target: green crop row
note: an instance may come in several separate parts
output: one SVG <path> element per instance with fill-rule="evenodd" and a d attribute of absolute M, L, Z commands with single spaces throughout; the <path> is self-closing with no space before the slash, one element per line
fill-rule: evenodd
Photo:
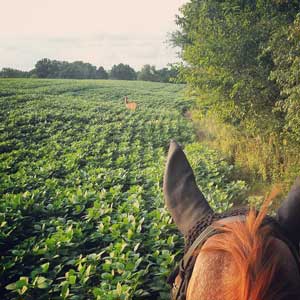
<path fill-rule="evenodd" d="M 196 137 L 192 124 L 183 114 L 193 103 L 184 99 L 182 85 L 141 82 L 54 80 L 11 80 L 0 80 L 0 196 L 0 294 L 2 299 L 169 299 L 169 291 L 165 280 L 183 249 L 183 241 L 164 206 L 162 191 L 162 177 L 169 140 L 174 139 L 187 146 L 186 150 L 194 168 L 198 182 L 214 208 L 220 211 L 229 208 L 245 189 L 244 183 L 231 180 L 231 167 L 214 152 L 196 143 Z M 137 102 L 138 108 L 135 112 L 127 111 L 122 100 L 125 95 Z"/>

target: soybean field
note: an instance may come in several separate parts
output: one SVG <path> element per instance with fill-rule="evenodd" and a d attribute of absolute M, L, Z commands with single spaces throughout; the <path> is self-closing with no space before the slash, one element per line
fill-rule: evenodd
<path fill-rule="evenodd" d="M 183 251 L 183 239 L 173 224 L 170 216 L 164 207 L 162 188 L 163 171 L 170 139 L 175 139 L 185 146 L 185 150 L 195 170 L 198 183 L 214 209 L 222 211 L 233 205 L 234 201 L 242 195 L 246 188 L 245 182 L 232 180 L 232 167 L 214 151 L 198 143 L 193 124 L 184 114 L 194 103 L 184 97 L 184 85 L 131 81 L 10 79 L 0 79 L 0 86 L 0 298 L 33 300 L 56 299 L 116 299 L 169 299 L 169 288 L 165 280 Z M 135 112 L 126 109 L 122 98 L 126 95 L 138 104 Z"/>

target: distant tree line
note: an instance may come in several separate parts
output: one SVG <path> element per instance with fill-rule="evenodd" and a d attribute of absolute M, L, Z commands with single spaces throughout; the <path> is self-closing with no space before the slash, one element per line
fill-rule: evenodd
<path fill-rule="evenodd" d="M 3 68 L 0 72 L 0 78 L 25 78 L 32 77 L 33 75 L 33 71 L 28 71 L 30 72 L 24 71 L 23 71 L 11 68 Z"/>
<path fill-rule="evenodd" d="M 82 61 L 68 62 L 64 61 L 52 60 L 44 58 L 36 62 L 34 69 L 28 72 L 10 68 L 3 68 L 0 72 L 0 78 L 57 78 L 80 79 L 102 79 L 125 80 L 137 80 L 161 82 L 176 82 L 178 71 L 178 67 L 175 65 L 168 65 L 168 67 L 156 70 L 155 66 L 144 65 L 140 71 L 136 71 L 131 67 L 129 65 L 120 63 L 112 66 L 111 70 L 106 70 L 101 66 L 97 68 L 97 67 L 89 63 L 86 63 Z"/>

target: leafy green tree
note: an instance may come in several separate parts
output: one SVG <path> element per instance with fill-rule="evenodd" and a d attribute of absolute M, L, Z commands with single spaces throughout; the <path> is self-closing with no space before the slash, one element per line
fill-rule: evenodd
<path fill-rule="evenodd" d="M 55 60 L 51 60 L 47 58 L 45 58 L 38 61 L 35 66 L 35 72 L 38 78 L 59 78 L 60 73 L 61 71 L 67 63 L 65 62 L 60 62 Z"/>
<path fill-rule="evenodd" d="M 61 78 L 88 79 L 92 79 L 97 78 L 97 68 L 91 64 L 80 61 L 76 61 L 71 63 L 63 61 L 51 60 L 46 58 L 41 60 L 36 63 L 34 73 L 40 78 Z"/>
<path fill-rule="evenodd" d="M 51 74 L 52 70 L 51 68 L 52 64 L 50 59 L 45 58 L 40 60 L 35 64 L 35 72 L 39 78 L 46 78 Z"/>
<path fill-rule="evenodd" d="M 290 5 L 285 1 L 252 1 L 225 0 L 221 1 L 213 0 L 202 1 L 198 0 L 192 0 L 181 8 L 181 16 L 178 16 L 176 22 L 179 28 L 173 35 L 171 39 L 174 45 L 180 47 L 182 57 L 185 62 L 185 66 L 181 73 L 195 94 L 215 95 L 219 106 L 227 107 L 225 103 L 232 103 L 240 109 L 234 113 L 230 112 L 225 119 L 239 125 L 243 120 L 265 114 L 266 112 L 270 113 L 280 94 L 279 86 L 270 78 L 270 74 L 273 69 L 274 65 L 269 47 L 269 41 L 274 31 L 279 31 L 285 24 L 289 24 L 293 18 L 296 6 Z"/>
<path fill-rule="evenodd" d="M 85 63 L 81 61 L 76 61 L 72 63 L 68 63 L 63 69 L 60 74 L 61 78 L 86 79 L 91 79 L 96 78 L 96 75 L 97 71 L 96 67 L 92 65 L 89 63 Z"/>
<path fill-rule="evenodd" d="M 161 82 L 167 83 L 172 82 L 177 82 L 178 84 L 178 67 L 174 65 L 170 64 L 168 66 L 161 69 L 156 70 L 155 66 L 152 66 L 148 64 L 147 64 L 142 67 L 142 68 L 137 77 L 138 80 L 146 81 Z"/>
<path fill-rule="evenodd" d="M 299 30 L 300 26 L 300 14 L 299 14 L 292 25 L 286 25 L 274 33 L 270 42 L 269 46 L 274 62 L 274 68 L 270 75 L 271 79 L 275 80 L 280 89 L 281 94 L 276 103 L 276 111 L 281 112 L 284 117 L 284 137 L 297 143 L 300 143 L 300 65 L 300 46 L 299 42 L 300 38 L 300 34 Z"/>
<path fill-rule="evenodd" d="M 159 75 L 156 70 L 155 66 L 152 66 L 148 64 L 147 64 L 145 65 L 144 65 L 138 75 L 137 79 L 143 81 L 152 81 L 156 82 L 160 81 Z"/>
<path fill-rule="evenodd" d="M 23 71 L 11 68 L 3 68 L 0 73 L 0 78 L 23 78 L 30 77 L 30 72 Z"/>
<path fill-rule="evenodd" d="M 108 74 L 105 69 L 101 66 L 97 69 L 96 74 L 96 78 L 99 79 L 108 79 Z"/>
<path fill-rule="evenodd" d="M 130 65 L 119 63 L 121 64 L 115 65 L 114 64 L 110 72 L 110 77 L 111 79 L 128 80 L 135 80 L 137 79 L 137 75 L 134 69 L 129 66 Z"/>
<path fill-rule="evenodd" d="M 299 173 L 299 167 L 300 155 L 294 150 L 300 148 L 300 92 L 299 75 L 300 49 L 299 45 L 300 35 L 300 23 L 299 19 L 300 1 L 270 0 L 191 0 L 181 7 L 181 13 L 176 20 L 178 31 L 173 33 L 171 40 L 174 46 L 180 47 L 183 65 L 180 69 L 180 77 L 187 81 L 190 92 L 198 98 L 199 117 L 207 121 L 214 120 L 233 129 L 233 135 L 225 133 L 221 136 L 214 132 L 220 139 L 219 144 L 221 149 L 227 142 L 233 145 L 233 158 L 240 162 L 252 157 L 241 156 L 244 149 L 255 149 L 255 162 L 260 159 L 262 163 L 257 164 L 252 171 L 262 174 L 262 179 L 277 180 L 290 167 L 289 175 Z M 260 148 L 262 155 L 258 158 L 256 149 Z M 275 157 L 274 162 L 269 161 L 269 157 Z M 237 139 L 235 134 L 240 135 Z"/>
<path fill-rule="evenodd" d="M 175 64 L 168 64 L 168 66 L 164 68 L 157 70 L 157 74 L 158 74 L 160 80 L 158 81 L 162 82 L 169 83 L 171 82 L 176 83 L 184 83 L 184 81 L 179 78 L 179 70 L 180 66 Z"/>

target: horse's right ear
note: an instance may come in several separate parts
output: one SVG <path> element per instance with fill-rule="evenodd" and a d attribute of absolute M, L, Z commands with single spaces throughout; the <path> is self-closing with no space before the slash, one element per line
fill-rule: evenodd
<path fill-rule="evenodd" d="M 201 192 L 197 187 L 193 171 L 184 153 L 179 145 L 175 141 L 171 141 L 165 170 L 163 187 L 165 200 L 167 207 L 179 230 L 185 235 L 186 235 L 191 228 L 202 218 L 213 212 L 205 198 Z"/>
<path fill-rule="evenodd" d="M 278 210 L 277 213 L 277 219 L 280 224 L 285 230 L 287 234 L 289 239 L 291 240 L 298 246 L 300 239 L 300 178 L 297 178 L 288 195 L 286 199 Z"/>

